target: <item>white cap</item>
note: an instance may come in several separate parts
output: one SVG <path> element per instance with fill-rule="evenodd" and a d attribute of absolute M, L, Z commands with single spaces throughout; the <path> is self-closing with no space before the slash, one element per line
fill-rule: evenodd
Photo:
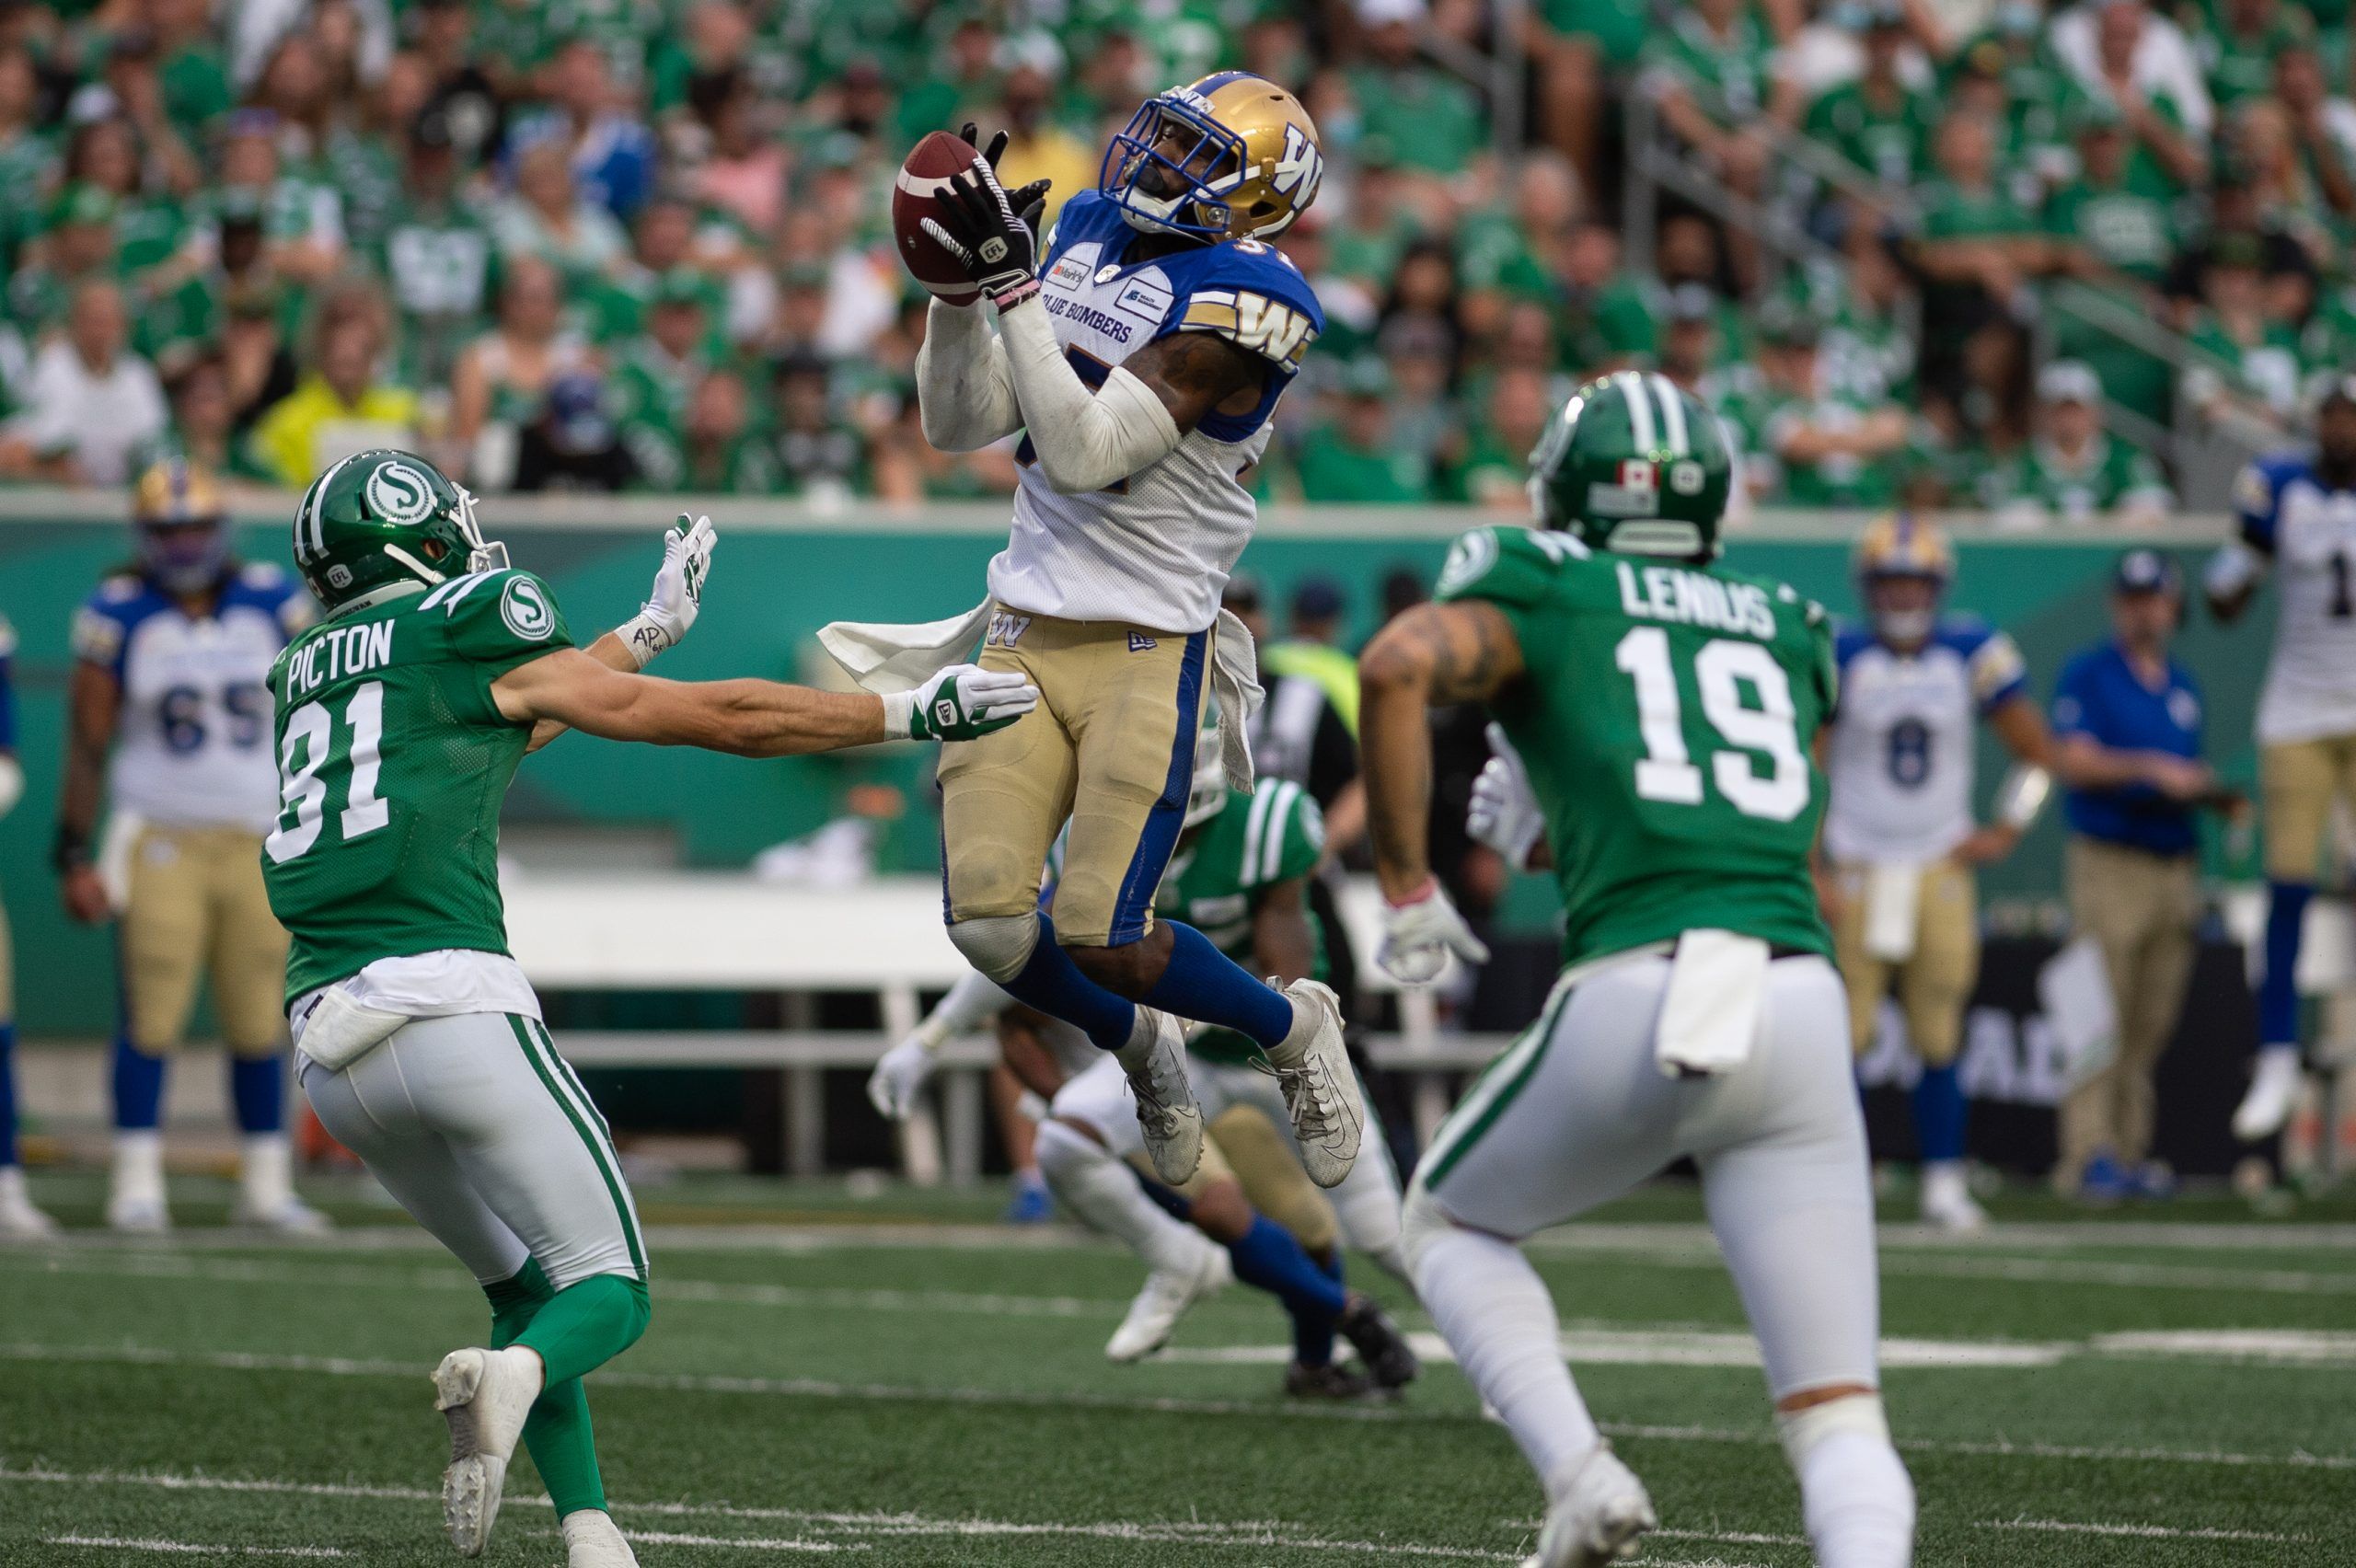
<path fill-rule="evenodd" d="M 1413 26 L 1421 24 L 1427 17 L 1426 0 L 1357 0 L 1356 12 L 1360 24 L 1371 29 L 1398 22 Z"/>
<path fill-rule="evenodd" d="M 2040 400 L 2050 403 L 2074 402 L 2098 407 L 2102 401 L 2103 390 L 2099 377 L 2090 365 L 2079 360 L 2056 360 L 2040 369 L 2036 380 L 2036 392 Z"/>

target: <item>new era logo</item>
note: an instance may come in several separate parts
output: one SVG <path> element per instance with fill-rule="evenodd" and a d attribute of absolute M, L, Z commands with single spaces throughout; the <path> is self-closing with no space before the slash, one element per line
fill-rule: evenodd
<path fill-rule="evenodd" d="M 1133 631 L 1128 634 L 1128 650 L 1134 653 L 1151 650 L 1157 647 L 1157 640 L 1153 637 L 1138 632 Z"/>

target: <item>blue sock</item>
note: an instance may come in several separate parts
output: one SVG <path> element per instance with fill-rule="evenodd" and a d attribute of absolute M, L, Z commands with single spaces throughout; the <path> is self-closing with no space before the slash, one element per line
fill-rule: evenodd
<path fill-rule="evenodd" d="M 1966 1104 L 1955 1063 L 1941 1066 L 1924 1068 L 1913 1090 L 1912 1104 L 1921 1159 L 1926 1164 L 1958 1160 L 1964 1157 Z"/>
<path fill-rule="evenodd" d="M 251 1058 L 231 1055 L 229 1069 L 230 1088 L 239 1130 L 249 1136 L 283 1132 L 283 1095 L 285 1070 L 283 1059 L 275 1055 Z"/>
<path fill-rule="evenodd" d="M 1293 1028 L 1291 1001 L 1218 951 L 1199 930 L 1180 922 L 1164 922 L 1174 939 L 1167 967 L 1143 1001 L 1184 1019 L 1222 1026 L 1244 1034 L 1265 1049 L 1278 1045 Z"/>
<path fill-rule="evenodd" d="M 13 1055 L 16 1031 L 12 1022 L 0 1022 L 0 1170 L 18 1164 L 17 1113 Z"/>
<path fill-rule="evenodd" d="M 1295 1311 L 1290 1314 L 1296 1361 L 1301 1365 L 1313 1366 L 1330 1365 L 1334 1354 L 1336 1332 L 1333 1319 L 1322 1312 L 1305 1313 Z M 1343 1284 L 1342 1252 L 1337 1245 L 1325 1258 L 1311 1256 L 1311 1260 L 1337 1287 Z"/>
<path fill-rule="evenodd" d="M 1037 915 L 1040 935 L 1023 969 L 1002 987 L 1023 1004 L 1078 1027 L 1101 1049 L 1115 1050 L 1126 1044 L 1135 1027 L 1135 1004 L 1089 979 L 1058 945 L 1051 919 L 1043 910 Z"/>
<path fill-rule="evenodd" d="M 1236 1276 L 1245 1283 L 1277 1296 L 1294 1322 L 1296 1351 L 1306 1366 L 1325 1365 L 1332 1359 L 1332 1325 L 1347 1305 L 1345 1293 L 1303 1249 L 1292 1234 L 1264 1216 L 1256 1216 L 1249 1231 L 1228 1248 Z M 1304 1320 L 1323 1328 L 1322 1353 L 1318 1352 L 1313 1336 L 1304 1339 Z"/>
<path fill-rule="evenodd" d="M 2311 885 L 2276 881 L 2269 882 L 2269 901 L 2264 940 L 2264 962 L 2258 988 L 2259 1047 L 2296 1046 L 2299 1040 L 2299 1004 L 2295 975 L 2302 938 L 2304 915 L 2314 891 Z"/>
<path fill-rule="evenodd" d="M 139 1053 L 125 1038 L 118 1037 L 113 1045 L 112 1083 L 115 1128 L 121 1131 L 155 1130 L 158 1125 L 166 1067 L 164 1057 Z"/>

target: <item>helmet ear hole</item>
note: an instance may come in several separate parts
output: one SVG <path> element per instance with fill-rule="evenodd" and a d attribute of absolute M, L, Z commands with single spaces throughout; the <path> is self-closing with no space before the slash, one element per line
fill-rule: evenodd
<path fill-rule="evenodd" d="M 448 548 L 443 541 L 436 539 L 427 539 L 421 545 L 421 550 L 430 561 L 439 563 L 448 553 Z"/>

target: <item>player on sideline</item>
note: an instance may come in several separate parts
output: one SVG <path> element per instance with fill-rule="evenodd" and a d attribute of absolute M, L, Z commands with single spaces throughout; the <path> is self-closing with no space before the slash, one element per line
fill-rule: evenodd
<path fill-rule="evenodd" d="M 2259 1043 L 2252 1083 L 2232 1119 L 2235 1136 L 2254 1143 L 2280 1131 L 2296 1101 L 2303 1077 L 2295 973 L 2305 910 L 2312 897 L 2336 800 L 2356 809 L 2356 374 L 2335 378 L 2319 401 L 2315 453 L 2281 453 L 2252 463 L 2237 480 L 2234 502 L 2238 538 L 2221 548 L 2205 572 L 2205 597 L 2221 623 L 2240 617 L 2270 565 L 2278 575 L 2280 602 L 2273 644 L 2257 715 L 2269 903 L 2258 990 Z"/>
<path fill-rule="evenodd" d="M 1149 98 L 1107 149 L 1097 189 L 1068 197 L 1041 256 L 1033 230 L 1045 183 L 1007 194 L 994 173 L 1004 133 L 951 181 L 929 235 L 959 260 L 997 317 L 934 300 L 916 371 L 926 438 L 944 451 L 969 451 L 1023 430 L 1011 536 L 990 568 L 984 668 L 1022 671 L 1041 688 L 1046 721 L 961 750 L 942 763 L 945 909 L 952 938 L 974 966 L 1037 1010 L 1073 1023 L 1124 1065 L 1156 1170 L 1173 1185 L 1189 1178 L 1200 1156 L 1202 1117 L 1184 1069 L 1180 1018 L 1229 1028 L 1252 1040 L 1278 1078 L 1309 1174 L 1332 1187 L 1355 1159 L 1364 1115 L 1332 990 L 1304 978 L 1277 990 L 1241 967 L 1191 925 L 1156 919 L 1151 901 L 1183 824 L 1202 709 L 1216 692 L 1227 721 L 1229 777 L 1248 786 L 1250 761 L 1242 735 L 1254 683 L 1249 635 L 1219 608 L 1221 590 L 1253 526 L 1256 508 L 1243 481 L 1270 441 L 1269 417 L 1323 321 L 1310 284 L 1270 243 L 1314 200 L 1322 168 L 1313 124 L 1293 96 L 1261 77 L 1228 71 Z M 1068 820 L 1068 854 L 1051 912 L 1036 907 L 1043 862 Z M 961 653 L 982 630 L 978 610 L 941 649 Z"/>
<path fill-rule="evenodd" d="M 262 850 L 271 903 L 293 937 L 284 989 L 306 1092 L 326 1129 L 355 1152 L 402 1206 L 473 1272 L 492 1303 L 491 1347 L 454 1350 L 433 1379 L 453 1441 L 442 1501 L 450 1539 L 468 1556 L 481 1552 L 497 1515 L 505 1469 L 520 1435 L 555 1502 L 572 1568 L 615 1568 L 635 1561 L 606 1509 L 581 1377 L 632 1344 L 648 1322 L 647 1257 L 606 1124 L 550 1041 L 531 987 L 507 951 L 496 867 L 498 812 L 523 755 L 569 726 L 603 737 L 766 756 L 831 750 L 894 739 L 966 740 L 1010 725 L 1037 701 L 1021 677 L 953 665 L 911 695 L 831 694 L 751 679 L 680 685 L 636 673 L 693 624 L 714 535 L 707 519 L 670 531 L 653 595 L 635 620 L 578 650 L 547 585 L 479 536 L 469 498 L 422 457 L 379 450 L 339 461 L 309 487 L 293 522 L 294 559 L 329 614 L 270 670 L 283 807 Z"/>
<path fill-rule="evenodd" d="M 1988 1218 L 1967 1187 L 1964 1161 L 1967 1105 L 1957 1066 L 1967 1005 L 1978 975 L 1980 943 L 1974 869 L 2009 855 L 2050 795 L 2050 739 L 2015 642 L 1975 617 L 1943 612 L 1940 602 L 1954 577 L 1954 553 L 1936 526 L 1902 513 L 1882 516 L 1866 528 L 1854 558 L 1865 625 L 1842 628 L 1834 640 L 1841 701 L 1824 738 L 1823 764 L 1829 781 L 1819 884 L 1849 998 L 1852 1041 L 1860 1055 L 1871 1047 L 1883 1002 L 1894 986 L 1921 1072 L 1911 1095 L 1921 1167 L 1920 1212 L 1923 1222 L 1949 1231 L 1977 1231 Z M 1975 720 L 1982 718 L 2017 761 L 1998 790 L 1994 822 L 1980 826 L 1972 819 Z"/>
<path fill-rule="evenodd" d="M 65 757 L 52 859 L 65 911 L 79 923 L 116 920 L 119 1020 L 110 1065 L 115 1140 L 105 1219 L 116 1230 L 151 1234 L 170 1229 L 160 1128 L 167 1060 L 183 1039 L 204 980 L 226 1051 L 231 1103 L 242 1138 L 235 1222 L 297 1233 L 326 1229 L 327 1220 L 295 1196 L 283 1110 L 287 1066 L 280 997 L 288 939 L 269 910 L 259 869 L 259 847 L 275 807 L 265 677 L 281 650 L 317 617 L 311 599 L 276 564 L 239 562 L 232 554 L 225 497 L 212 474 L 177 458 L 149 467 L 133 490 L 136 556 L 79 606 L 73 623 Z M 94 840 L 102 796 L 110 816 L 104 856 Z M 121 868 L 119 881 L 101 871 L 101 861 Z"/>
<path fill-rule="evenodd" d="M 1531 457 L 1540 529 L 1484 527 L 1456 542 L 1432 603 L 1393 620 L 1361 656 L 1361 726 L 1377 870 L 1388 904 L 1378 962 L 1408 984 L 1435 979 L 1449 955 L 1485 956 L 1430 872 L 1425 848 L 1432 767 L 1426 709 L 1467 700 L 1491 706 L 1524 770 L 1496 839 L 1526 849 L 1542 836 L 1564 896 L 1565 966 L 1538 1022 L 1483 1074 L 1438 1134 L 1409 1186 L 1404 1239 L 1418 1294 L 1464 1369 L 1537 1470 L 1550 1503 L 1534 1564 L 1584 1568 L 1625 1557 L 1656 1518 L 1644 1487 L 1605 1445 L 1562 1360 L 1553 1303 L 1517 1242 L 1621 1195 L 1682 1156 L 1699 1164 L 1709 1218 L 1751 1320 L 1819 1562 L 1826 1568 L 1903 1568 L 1911 1556 L 1913 1488 L 1889 1438 L 1877 1381 L 1877 1301 L 1872 1196 L 1841 986 L 1808 867 L 1824 794 L 1809 740 L 1833 711 L 1836 678 L 1826 614 L 1786 585 L 1717 563 L 1732 466 L 1707 407 L 1657 375 L 1627 373 L 1586 386 L 1555 417 Z M 1501 759 L 1488 775 L 1491 793 L 1516 770 Z"/>

